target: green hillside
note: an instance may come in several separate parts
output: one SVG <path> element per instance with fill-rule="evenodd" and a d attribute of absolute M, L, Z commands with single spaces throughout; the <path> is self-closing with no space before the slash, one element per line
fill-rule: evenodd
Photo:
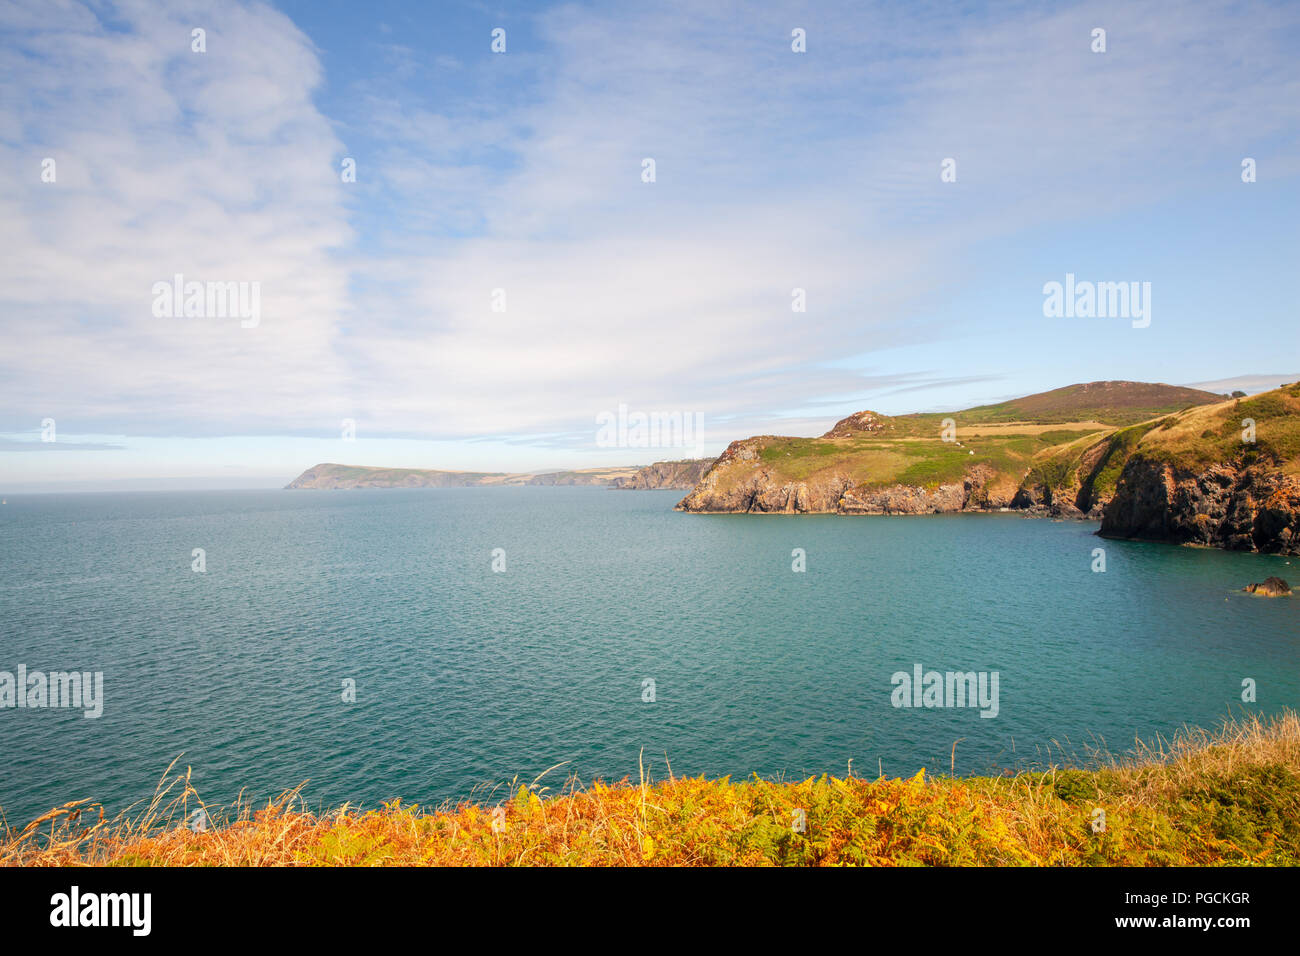
<path fill-rule="evenodd" d="M 1026 421 L 1049 423 L 1076 421 L 1095 421 L 1118 426 L 1128 425 L 1196 406 L 1222 402 L 1226 396 L 1186 387 L 1123 381 L 1104 381 L 1072 385 L 1002 403 L 971 408 L 960 413 L 963 420 L 970 423 Z"/>
<path fill-rule="evenodd" d="M 865 411 L 846 417 L 820 438 L 760 436 L 734 443 L 679 507 L 687 511 L 840 512 L 848 513 L 945 511 L 1010 507 L 1099 514 L 1100 510 L 1115 493 L 1126 465 L 1137 455 L 1190 469 L 1236 458 L 1264 462 L 1289 474 L 1300 458 L 1300 411 L 1294 386 L 1236 400 L 1198 390 L 1160 384 L 1109 381 L 1074 385 L 1006 402 L 953 412 L 887 416 Z M 1242 419 L 1256 420 L 1257 443 L 1242 443 Z"/>

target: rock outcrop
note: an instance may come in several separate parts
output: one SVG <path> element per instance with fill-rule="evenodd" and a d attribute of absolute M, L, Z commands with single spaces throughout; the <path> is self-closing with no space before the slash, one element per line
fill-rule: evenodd
<path fill-rule="evenodd" d="M 1139 456 L 1129 460 L 1120 478 L 1115 496 L 1106 508 L 1100 532 L 1103 537 L 1131 538 L 1210 546 L 1227 549 L 1292 555 L 1300 553 L 1300 477 L 1288 476 L 1264 464 L 1218 463 L 1199 471 L 1181 470 L 1168 463 Z"/>
<path fill-rule="evenodd" d="M 836 509 L 841 514 L 932 514 L 977 511 L 1005 510 L 1011 506 L 1014 496 L 993 486 L 994 470 L 985 465 L 976 465 L 969 469 L 962 481 L 937 485 L 934 489 L 912 485 L 894 485 L 881 488 L 851 487 L 845 490 Z"/>
<path fill-rule="evenodd" d="M 659 462 L 638 469 L 631 477 L 617 478 L 610 483 L 614 489 L 639 490 L 673 489 L 688 490 L 694 488 L 716 459 L 710 458 Z"/>
<path fill-rule="evenodd" d="M 732 443 L 677 508 L 691 512 L 795 514 L 920 514 L 1012 510 L 1034 515 L 1101 520 L 1100 535 L 1291 555 L 1300 551 L 1300 383 L 1237 399 L 1198 402 L 1180 410 L 1135 421 L 1168 387 L 1109 382 L 1069 388 L 1018 403 L 1044 405 L 1051 422 L 1007 421 L 1005 408 L 983 407 L 942 417 L 938 413 L 890 417 L 866 410 L 846 417 L 820 438 L 757 436 Z M 1080 402 L 1091 418 L 1065 422 L 1072 408 L 1067 401 Z M 1120 400 L 1131 393 L 1137 398 L 1125 405 Z"/>
<path fill-rule="evenodd" d="M 522 484 L 533 486 L 566 487 L 577 486 L 610 486 L 621 478 L 612 479 L 606 474 L 587 472 L 556 472 L 524 476 L 508 475 L 498 483 L 507 485 Z"/>
<path fill-rule="evenodd" d="M 869 410 L 855 413 L 842 419 L 830 430 L 824 434 L 822 438 L 846 438 L 866 435 L 871 436 L 884 434 L 889 430 L 885 418 Z"/>
<path fill-rule="evenodd" d="M 1261 583 L 1252 583 L 1242 590 L 1253 594 L 1270 597 L 1279 596 L 1288 596 L 1292 594 L 1291 586 L 1285 580 L 1275 576 L 1271 576 Z"/>
<path fill-rule="evenodd" d="M 1059 474 L 1050 477 L 1042 471 L 1031 470 L 1017 491 L 1011 503 L 1012 509 L 1023 510 L 1034 516 L 1099 520 L 1113 493 L 1099 485 L 1096 479 L 1101 470 L 1115 453 L 1114 442 L 1108 436 L 1083 452 L 1073 467 L 1061 470 Z"/>
<path fill-rule="evenodd" d="M 995 471 L 984 465 L 973 465 L 961 481 L 941 484 L 931 488 L 919 485 L 899 484 L 876 486 L 840 472 L 823 473 L 804 481 L 783 480 L 772 470 L 761 466 L 760 449 L 765 436 L 733 442 L 689 494 L 677 506 L 677 510 L 711 513 L 883 515 L 888 514 L 926 514 L 1009 509 L 1014 493 L 992 488 Z"/>

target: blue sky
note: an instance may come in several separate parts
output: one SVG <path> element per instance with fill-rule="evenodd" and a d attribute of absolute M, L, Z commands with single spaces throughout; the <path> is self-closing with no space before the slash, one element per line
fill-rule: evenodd
<path fill-rule="evenodd" d="M 844 413 L 954 409 L 1081 381 L 1122 378 L 1184 384 L 1240 380 L 1254 388 L 1298 378 L 1296 270 L 1300 237 L 1300 7 L 1279 3 L 1074 4 L 652 3 L 622 4 L 16 2 L 0 8 L 0 219 L 6 226 L 0 277 L 0 491 L 181 483 L 277 485 L 318 461 L 512 471 L 646 462 L 695 450 L 598 448 L 596 416 L 624 404 L 635 410 L 702 414 L 710 453 L 753 433 L 818 434 Z M 1151 282 L 1151 325 L 1137 330 L 1124 318 L 1045 318 L 1042 286 L 1069 273 L 1096 281 Z M 155 316 L 151 288 L 178 273 L 199 281 L 259 283 L 262 317 L 252 329 L 228 318 Z M 1257 182 L 1241 182 L 1242 158 L 1256 160 Z M 793 288 L 806 289 L 807 312 L 791 312 Z M 793 28 L 806 30 L 807 52 L 791 51 Z M 506 30 L 506 53 L 491 52 L 493 29 Z M 1090 50 L 1095 27 L 1106 29 L 1106 52 Z M 41 181 L 43 159 L 56 159 L 56 182 Z M 956 182 L 941 182 L 941 162 L 956 160 Z M 206 30 L 206 52 L 191 50 L 193 28 Z M 656 182 L 640 178 L 645 157 L 656 160 Z M 356 160 L 356 182 L 340 179 L 344 159 Z M 506 312 L 491 311 L 493 289 L 505 290 Z M 56 421 L 56 441 L 41 441 L 43 419 Z M 356 421 L 356 440 L 342 440 L 341 420 Z"/>

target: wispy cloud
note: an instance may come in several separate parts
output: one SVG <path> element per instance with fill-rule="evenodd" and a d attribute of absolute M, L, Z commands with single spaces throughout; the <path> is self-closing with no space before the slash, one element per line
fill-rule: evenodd
<path fill-rule="evenodd" d="M 53 453 L 64 453 L 72 451 L 121 451 L 126 447 L 121 443 L 98 442 L 68 441 L 43 442 L 38 439 L 25 439 L 0 436 L 0 452 Z"/>
<path fill-rule="evenodd" d="M 7 352 L 0 360 L 0 426 L 16 431 L 49 414 L 79 432 L 183 437 L 244 434 L 327 435 L 349 416 L 373 436 L 534 439 L 539 448 L 591 444 L 595 414 L 618 405 L 697 411 L 738 431 L 813 426 L 872 396 L 981 385 L 1006 375 L 971 358 L 910 368 L 847 367 L 841 358 L 971 336 L 970 322 L 941 317 L 962 301 L 988 244 L 1043 228 L 1081 229 L 1104 217 L 1218 189 L 1248 147 L 1267 156 L 1272 179 L 1299 173 L 1300 83 L 1293 68 L 1300 11 L 1280 4 L 1016 6 L 954 16 L 949 5 L 766 7 L 737 3 L 540 7 L 513 15 L 528 31 L 503 57 L 488 52 L 486 16 L 479 47 L 435 55 L 379 26 L 358 43 L 377 53 L 375 68 L 343 90 L 331 90 L 310 28 L 261 3 L 80 5 L 16 2 L 3 8 L 0 213 L 8 227 L 0 284 Z M 255 330 L 222 320 L 154 318 L 149 289 L 179 273 L 190 279 L 260 281 L 263 319 Z M 1040 357 L 1061 355 L 1075 329 L 1015 345 Z M 421 94 L 410 91 L 433 71 L 459 78 Z M 791 27 L 808 29 L 808 54 L 790 53 Z M 1092 27 L 1108 29 L 1108 53 L 1088 51 Z M 340 182 L 342 157 L 358 159 L 358 183 Z M 956 158 L 958 183 L 939 183 L 939 162 Z M 45 156 L 58 160 L 58 184 L 39 181 Z M 190 52 L 192 27 L 207 29 L 207 53 Z M 807 290 L 807 312 L 791 312 L 793 288 Z M 656 183 L 640 181 L 643 158 L 656 159 Z M 506 312 L 491 311 L 494 289 L 506 291 Z M 1031 281 L 1021 308 L 1036 306 Z"/>

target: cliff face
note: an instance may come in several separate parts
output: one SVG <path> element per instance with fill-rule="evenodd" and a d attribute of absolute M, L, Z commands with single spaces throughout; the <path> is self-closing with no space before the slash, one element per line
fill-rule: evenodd
<path fill-rule="evenodd" d="M 785 480 L 771 468 L 762 467 L 761 455 L 763 437 L 733 442 L 690 493 L 677 506 L 677 510 L 712 513 L 837 514 L 922 514 L 997 509 L 1011 506 L 1015 486 L 998 485 L 995 469 L 983 464 L 970 467 L 962 479 L 930 487 L 903 483 L 877 486 L 855 479 L 851 473 L 831 470 L 800 481 Z"/>
<path fill-rule="evenodd" d="M 923 486 L 895 485 L 882 488 L 848 487 L 843 493 L 836 509 L 840 514 L 920 514 L 999 510 L 1010 507 L 1014 496 L 1005 485 L 999 486 L 997 473 L 989 466 L 980 464 L 970 468 L 961 481 L 941 484 L 931 489 Z"/>
<path fill-rule="evenodd" d="M 1115 491 L 1104 475 L 1121 467 L 1128 450 L 1127 444 L 1113 432 L 1078 454 L 1071 467 L 1063 467 L 1071 454 L 1069 450 L 1030 470 L 1014 497 L 1010 507 L 1032 514 L 1060 518 L 1100 520 Z M 1060 467 L 1051 467 L 1054 460 Z"/>
<path fill-rule="evenodd" d="M 522 480 L 516 480 L 516 476 L 510 476 L 498 483 L 505 484 L 526 484 L 532 486 L 608 486 L 621 479 L 610 479 L 607 475 L 594 473 L 576 472 L 559 472 L 527 476 Z"/>
<path fill-rule="evenodd" d="M 632 490 L 679 489 L 693 489 L 713 463 L 714 459 L 689 460 L 657 462 L 653 464 L 639 469 L 630 477 L 614 479 L 611 484 L 612 488 Z"/>
<path fill-rule="evenodd" d="M 733 442 L 677 507 L 690 512 L 797 514 L 922 514 L 1011 509 L 1034 515 L 1100 519 L 1102 536 L 1146 539 L 1284 554 L 1300 554 L 1300 385 L 1291 385 L 1247 398 L 1202 404 L 1135 422 L 1133 406 L 1070 423 L 1061 398 L 1055 398 L 1051 423 L 980 420 L 978 408 L 943 419 L 936 415 L 890 417 L 863 411 L 844 419 L 819 439 L 758 436 Z M 1092 387 L 1077 387 L 1074 392 L 1097 410 Z M 1111 402 L 1120 383 L 1101 383 Z"/>
<path fill-rule="evenodd" d="M 1104 537 L 1144 539 L 1291 555 L 1300 554 L 1300 478 L 1284 475 L 1263 466 L 1248 466 L 1240 462 L 1217 464 L 1198 472 L 1178 469 L 1168 463 L 1137 457 L 1126 465 L 1116 494 L 1105 510 L 1100 534 Z"/>

